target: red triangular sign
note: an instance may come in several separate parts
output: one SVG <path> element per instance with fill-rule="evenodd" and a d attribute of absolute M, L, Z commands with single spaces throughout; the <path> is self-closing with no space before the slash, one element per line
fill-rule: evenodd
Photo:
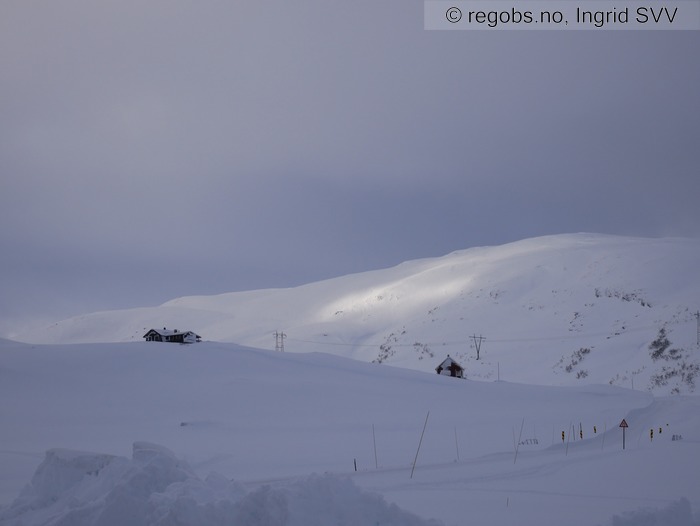
<path fill-rule="evenodd" d="M 619 426 L 619 427 L 623 428 L 627 428 L 628 426 L 628 425 L 625 419 L 623 419 Z"/>

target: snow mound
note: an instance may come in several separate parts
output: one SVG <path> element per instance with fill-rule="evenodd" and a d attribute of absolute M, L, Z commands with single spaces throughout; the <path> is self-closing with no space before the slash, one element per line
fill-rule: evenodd
<path fill-rule="evenodd" d="M 690 502 L 685 498 L 681 499 L 660 510 L 650 510 L 642 509 L 632 512 L 626 513 L 620 516 L 616 515 L 612 518 L 611 526 L 700 526 L 700 517 L 696 520 L 693 519 Z"/>
<path fill-rule="evenodd" d="M 12 505 L 0 514 L 0 524 L 11 526 L 103 526 L 189 525 L 304 526 L 372 524 L 388 526 L 408 526 L 437 525 L 437 521 L 426 521 L 385 502 L 381 496 L 362 491 L 350 480 L 331 475 L 313 475 L 300 479 L 248 489 L 241 484 L 214 473 L 201 480 L 189 467 L 165 447 L 138 441 L 133 447 L 132 460 L 116 456 L 58 449 L 49 450 L 32 479 Z"/>

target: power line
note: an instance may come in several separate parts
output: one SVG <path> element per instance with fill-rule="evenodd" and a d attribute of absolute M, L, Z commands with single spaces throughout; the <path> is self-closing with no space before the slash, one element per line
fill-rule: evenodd
<path fill-rule="evenodd" d="M 437 347 L 441 346 L 464 345 L 464 340 L 436 342 L 394 343 L 387 342 L 375 343 L 364 343 L 342 342 L 322 341 L 291 338 L 287 340 L 302 343 L 335 346 L 364 347 L 378 347 L 382 345 L 389 345 L 392 347 L 413 347 L 417 343 Z M 610 332 L 600 332 L 581 334 L 577 333 L 571 334 L 564 334 L 557 336 L 510 338 L 489 338 L 489 343 L 518 343 L 567 340 L 577 340 L 596 337 L 611 336 Z M 628 329 L 624 329 L 620 334 L 632 332 L 638 332 L 658 328 L 655 326 L 645 326 Z M 476 339 L 486 340 L 484 336 L 480 336 Z"/>
<path fill-rule="evenodd" d="M 335 342 L 319 341 L 307 340 L 292 338 L 287 338 L 291 341 L 302 343 L 306 343 L 324 345 L 344 346 L 357 347 L 377 347 L 384 344 L 368 344 L 345 342 Z M 410 347 L 415 344 L 398 344 L 398 343 L 391 346 L 403 346 Z"/>

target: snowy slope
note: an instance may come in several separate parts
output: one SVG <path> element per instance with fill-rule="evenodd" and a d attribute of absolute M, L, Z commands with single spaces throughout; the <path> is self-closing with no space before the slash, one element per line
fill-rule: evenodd
<path fill-rule="evenodd" d="M 700 280 L 696 277 L 700 261 L 700 241 L 685 239 L 645 239 L 589 234 L 573 234 L 535 238 L 496 247 L 474 248 L 435 258 L 407 262 L 392 268 L 350 275 L 289 289 L 274 289 L 175 299 L 157 307 L 97 313 L 70 319 L 30 334 L 14 335 L 18 340 L 39 343 L 118 342 L 139 341 L 148 328 L 165 326 L 196 331 L 206 339 L 274 349 L 274 331 L 285 331 L 285 351 L 300 352 L 312 350 L 430 372 L 448 353 L 466 367 L 469 378 L 506 380 L 553 385 L 574 385 L 592 382 L 648 388 L 661 392 L 692 392 L 693 350 L 696 345 L 696 312 L 700 306 Z M 672 347 L 680 350 L 677 362 L 650 359 L 649 346 L 663 327 Z M 483 336 L 481 359 L 477 361 L 473 336 Z M 517 360 L 522 353 L 532 357 L 527 361 Z M 684 362 L 691 370 L 681 369 Z"/>
<path fill-rule="evenodd" d="M 450 526 L 465 524 L 609 524 L 614 514 L 620 517 L 614 525 L 641 524 L 660 517 L 667 526 L 695 526 L 700 508 L 700 396 L 653 397 L 650 393 L 606 385 L 551 387 L 492 381 L 469 381 L 316 353 L 280 353 L 212 342 L 190 345 L 139 343 L 64 345 L 28 345 L 0 341 L 0 421 L 2 425 L 0 464 L 0 525 L 52 525 L 183 524 L 427 524 L 423 519 L 435 518 Z M 619 424 L 624 417 L 629 424 L 624 452 Z M 367 516 L 357 518 L 357 509 L 367 510 Z M 649 429 L 658 430 L 652 442 Z M 420 451 L 415 455 L 425 425 Z M 516 367 L 529 359 L 522 355 Z"/>

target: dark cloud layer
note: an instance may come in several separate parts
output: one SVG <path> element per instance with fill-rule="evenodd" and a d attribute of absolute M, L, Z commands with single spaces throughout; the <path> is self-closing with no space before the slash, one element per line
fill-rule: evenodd
<path fill-rule="evenodd" d="M 558 232 L 587 231 L 636 235 L 700 236 L 700 54 L 700 32 L 424 32 L 422 2 L 390 0 L 339 3 L 316 0 L 235 2 L 133 1 L 108 2 L 11 0 L 0 3 L 0 244 L 1 318 L 9 319 L 158 303 L 180 295 L 293 285 L 469 247 Z"/>

